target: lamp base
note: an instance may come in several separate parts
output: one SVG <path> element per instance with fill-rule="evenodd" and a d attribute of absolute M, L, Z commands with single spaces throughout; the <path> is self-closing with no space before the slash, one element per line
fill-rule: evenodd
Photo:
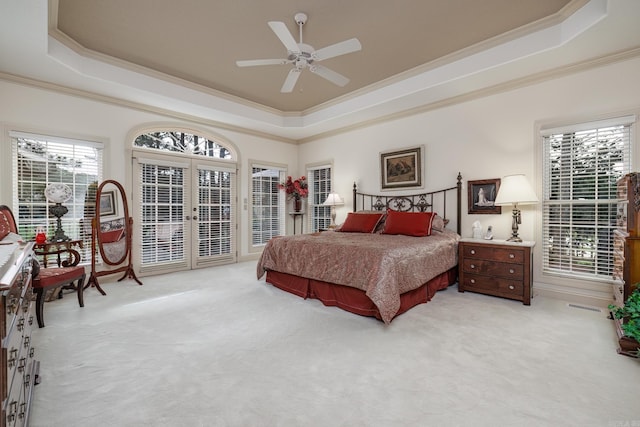
<path fill-rule="evenodd" d="M 65 215 L 69 209 L 57 202 L 55 205 L 49 207 L 49 212 L 58 219 L 56 221 L 57 227 L 54 234 L 50 239 L 51 242 L 69 241 L 70 239 L 65 233 L 62 228 L 62 224 L 61 217 Z"/>
<path fill-rule="evenodd" d="M 515 242 L 522 242 L 522 240 L 518 235 L 518 226 L 521 222 L 521 215 L 520 211 L 514 203 L 514 207 L 512 213 L 512 236 L 506 241 Z"/>

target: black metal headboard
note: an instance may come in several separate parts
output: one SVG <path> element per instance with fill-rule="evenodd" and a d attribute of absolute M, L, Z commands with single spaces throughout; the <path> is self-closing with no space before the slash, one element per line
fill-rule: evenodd
<path fill-rule="evenodd" d="M 456 203 L 456 225 L 457 233 L 461 235 L 461 208 L 462 186 L 462 177 L 460 172 L 457 177 L 457 182 L 456 186 L 440 190 L 424 193 L 405 195 L 376 195 L 361 193 L 357 191 L 357 187 L 355 182 L 353 188 L 353 211 L 364 210 L 376 210 L 385 211 L 389 208 L 398 211 L 429 212 L 433 211 L 435 202 L 438 210 L 438 214 L 446 220 L 450 218 L 447 215 L 447 195 L 455 191 Z"/>

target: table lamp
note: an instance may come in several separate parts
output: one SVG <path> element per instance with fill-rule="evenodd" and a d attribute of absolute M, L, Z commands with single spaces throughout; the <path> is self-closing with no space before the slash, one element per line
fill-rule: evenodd
<path fill-rule="evenodd" d="M 334 192 L 330 192 L 326 200 L 324 201 L 323 205 L 331 207 L 331 224 L 329 225 L 329 229 L 336 229 L 335 217 L 336 218 L 335 206 L 340 206 L 344 205 L 344 202 L 338 194 Z"/>
<path fill-rule="evenodd" d="M 519 242 L 523 241 L 518 235 L 518 225 L 521 224 L 521 213 L 517 205 L 534 204 L 538 203 L 538 199 L 533 189 L 523 174 L 516 174 L 503 177 L 494 203 L 496 205 L 513 205 L 512 232 L 512 236 L 506 241 Z"/>
<path fill-rule="evenodd" d="M 52 183 L 47 186 L 44 193 L 47 200 L 56 204 L 49 207 L 49 211 L 53 216 L 57 218 L 57 226 L 54 235 L 50 240 L 54 242 L 65 241 L 71 240 L 66 235 L 62 227 L 61 217 L 63 216 L 68 212 L 68 208 L 62 205 L 62 203 L 70 199 L 73 195 L 71 188 L 67 185 L 62 183 Z"/>

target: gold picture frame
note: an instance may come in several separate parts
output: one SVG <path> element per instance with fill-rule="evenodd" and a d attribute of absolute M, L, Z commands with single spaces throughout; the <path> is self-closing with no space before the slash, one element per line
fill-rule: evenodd
<path fill-rule="evenodd" d="M 422 187 L 422 167 L 423 159 L 421 146 L 399 150 L 380 153 L 381 181 L 381 186 L 383 190 L 403 188 L 418 188 Z"/>

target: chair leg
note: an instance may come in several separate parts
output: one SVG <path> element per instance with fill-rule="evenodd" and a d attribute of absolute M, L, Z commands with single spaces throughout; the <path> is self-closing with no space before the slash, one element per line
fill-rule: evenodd
<path fill-rule="evenodd" d="M 41 287 L 35 288 L 36 296 L 36 316 L 39 328 L 43 328 L 45 325 L 43 319 L 43 313 L 44 299 L 45 289 Z"/>
<path fill-rule="evenodd" d="M 78 281 L 76 286 L 79 305 L 80 307 L 84 307 L 83 295 L 84 283 L 86 275 L 87 274 L 83 274 L 82 276 Z"/>

